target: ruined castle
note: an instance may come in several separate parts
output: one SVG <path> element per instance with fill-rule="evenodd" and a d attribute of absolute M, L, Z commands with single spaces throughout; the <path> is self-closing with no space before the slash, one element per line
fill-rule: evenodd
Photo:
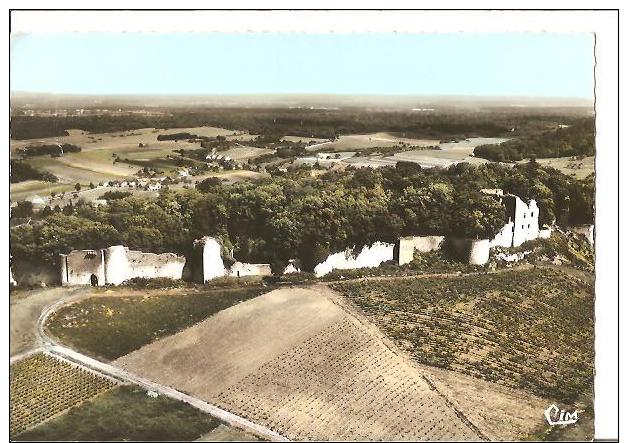
<path fill-rule="evenodd" d="M 125 281 L 136 277 L 149 278 L 162 277 L 176 279 L 181 279 L 185 262 L 185 257 L 170 253 L 159 254 L 147 253 L 131 250 L 121 245 L 96 250 L 76 250 L 69 253 L 60 255 L 61 285 L 117 285 Z"/>
<path fill-rule="evenodd" d="M 460 238 L 449 236 L 419 236 L 401 237 L 396 244 L 380 242 L 365 246 L 359 251 L 350 249 L 332 254 L 314 268 L 316 276 L 323 276 L 335 269 L 351 269 L 380 266 L 383 262 L 394 261 L 401 265 L 409 263 L 413 260 L 415 252 L 428 252 L 441 249 L 446 245 L 460 260 L 471 264 L 482 265 L 488 262 L 491 248 L 500 247 L 509 248 L 540 237 L 549 238 L 551 229 L 538 229 L 539 210 L 534 199 L 526 203 L 515 195 L 505 194 L 499 189 L 481 191 L 494 197 L 507 209 L 508 221 L 493 238 Z M 130 250 L 123 246 L 113 246 L 105 249 L 75 251 L 61 255 L 61 281 L 63 285 L 117 285 L 134 277 L 183 279 L 186 258 L 172 253 L 156 254 Z M 220 241 L 212 237 L 204 237 L 194 242 L 195 257 L 194 278 L 204 283 L 218 277 L 241 277 L 254 275 L 261 276 L 271 275 L 270 264 L 253 264 L 236 261 L 229 267 L 225 266 Z M 283 273 L 300 272 L 293 260 Z"/>

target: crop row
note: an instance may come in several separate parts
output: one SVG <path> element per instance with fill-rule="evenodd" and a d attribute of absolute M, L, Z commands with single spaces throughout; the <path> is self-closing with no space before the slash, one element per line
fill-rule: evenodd
<path fill-rule="evenodd" d="M 262 423 L 292 439 L 303 440 L 378 440 L 473 439 L 477 437 L 427 384 L 415 370 L 397 356 L 378 339 L 365 331 L 363 326 L 352 320 L 346 319 L 336 323 L 271 361 L 261 368 L 221 393 L 218 398 L 220 404 Z"/>
<path fill-rule="evenodd" d="M 113 387 L 114 383 L 89 371 L 74 366 L 66 362 L 44 354 L 37 354 L 13 364 L 10 369 L 10 434 L 14 436 L 41 423 L 58 414 L 92 397 Z"/>
<path fill-rule="evenodd" d="M 532 390 L 536 394 L 568 402 L 572 401 L 585 390 L 593 388 L 593 332 L 594 322 L 593 287 L 590 282 L 558 270 L 546 269 L 527 270 L 446 278 L 428 278 L 399 280 L 337 283 L 333 288 L 344 294 L 401 347 L 407 351 L 420 363 L 454 370 L 483 379 Z"/>

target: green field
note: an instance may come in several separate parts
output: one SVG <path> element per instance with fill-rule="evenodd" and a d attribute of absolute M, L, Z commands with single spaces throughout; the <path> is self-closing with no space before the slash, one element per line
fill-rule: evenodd
<path fill-rule="evenodd" d="M 387 334 L 421 363 L 453 370 L 490 381 L 528 390 L 542 397 L 555 399 L 570 404 L 593 390 L 594 358 L 594 290 L 592 274 L 571 269 L 567 271 L 545 268 L 443 278 L 419 278 L 337 283 L 332 286 L 351 300 Z"/>
<path fill-rule="evenodd" d="M 74 185 L 61 183 L 55 183 L 33 180 L 30 180 L 18 183 L 11 183 L 10 188 L 10 197 L 12 201 L 22 201 L 31 196 L 38 195 L 45 198 L 50 196 L 51 192 L 58 193 L 72 191 L 74 190 Z"/>
<path fill-rule="evenodd" d="M 186 404 L 164 396 L 153 398 L 148 396 L 146 391 L 136 386 L 121 386 L 71 409 L 66 413 L 19 435 L 15 440 L 22 441 L 172 441 L 192 441 L 219 426 L 222 422 Z"/>
<path fill-rule="evenodd" d="M 97 296 L 62 308 L 49 317 L 46 327 L 48 331 L 66 345 L 83 353 L 106 360 L 113 360 L 167 335 L 171 335 L 196 323 L 219 311 L 267 292 L 267 288 L 260 286 L 238 289 L 220 289 L 216 290 L 204 289 L 200 292 L 175 295 L 119 296 Z"/>
<path fill-rule="evenodd" d="M 595 157 L 591 156 L 588 156 L 581 159 L 571 157 L 549 158 L 542 158 L 535 160 L 540 164 L 544 166 L 550 166 L 569 176 L 572 176 L 578 179 L 583 179 L 595 172 Z M 524 163 L 529 160 L 523 160 L 517 163 Z"/>

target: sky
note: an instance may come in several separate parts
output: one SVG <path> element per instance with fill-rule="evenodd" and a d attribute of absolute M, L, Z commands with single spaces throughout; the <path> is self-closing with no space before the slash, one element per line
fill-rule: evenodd
<path fill-rule="evenodd" d="M 159 34 L 155 33 L 35 33 L 11 36 L 11 91 L 95 94 L 282 94 L 447 95 L 593 98 L 593 34 L 563 34 L 541 33 L 359 34 L 206 33 Z"/>

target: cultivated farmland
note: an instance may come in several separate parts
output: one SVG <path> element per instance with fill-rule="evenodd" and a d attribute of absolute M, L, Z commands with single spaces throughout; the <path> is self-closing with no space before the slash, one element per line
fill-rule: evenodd
<path fill-rule="evenodd" d="M 486 380 L 530 391 L 540 396 L 570 403 L 593 388 L 593 288 L 592 275 L 575 271 L 569 272 L 553 269 L 536 269 L 457 277 L 386 280 L 339 283 L 333 286 L 356 305 L 402 348 L 406 350 L 420 363 L 456 371 Z"/>
<path fill-rule="evenodd" d="M 156 341 L 117 360 L 114 364 L 163 384 L 169 385 L 256 421 L 292 439 L 363 439 L 374 440 L 477 439 L 490 436 L 499 439 L 508 439 L 528 433 L 542 423 L 537 409 L 542 402 L 518 390 L 492 388 L 492 383 L 465 383 L 484 394 L 475 398 L 487 406 L 477 415 L 479 427 L 461 407 L 452 408 L 454 404 L 471 408 L 474 399 L 464 402 L 446 396 L 457 382 L 436 376 L 424 367 L 413 362 L 375 327 L 323 284 L 309 288 L 287 288 L 273 291 L 220 312 L 204 321 L 178 333 Z M 517 405 L 508 414 L 508 420 L 498 420 L 505 415 L 500 408 L 506 405 Z"/>
<path fill-rule="evenodd" d="M 41 423 L 62 412 L 114 387 L 115 383 L 109 379 L 105 378 L 61 360 L 44 354 L 37 354 L 14 363 L 10 368 L 10 435 L 14 436 Z"/>
<path fill-rule="evenodd" d="M 171 156 L 180 157 L 174 150 L 198 148 L 200 143 L 188 143 L 184 141 L 156 140 L 159 135 L 170 134 L 178 132 L 188 132 L 195 135 L 211 137 L 222 136 L 235 141 L 247 141 L 255 136 L 222 128 L 208 127 L 196 127 L 192 128 L 163 129 L 145 128 L 135 130 L 93 134 L 79 130 L 69 130 L 68 136 L 16 141 L 11 141 L 11 154 L 28 145 L 67 143 L 81 146 L 81 152 L 67 153 L 61 157 L 51 158 L 47 156 L 29 158 L 24 160 L 37 169 L 50 172 L 59 178 L 60 183 L 34 183 L 27 185 L 11 184 L 11 195 L 13 199 L 20 200 L 36 193 L 49 195 L 51 191 L 58 192 L 67 185 L 95 183 L 112 180 L 120 180 L 132 176 L 144 166 L 160 168 L 167 172 L 176 169 L 176 164 L 165 157 Z M 257 148 L 247 148 L 237 154 L 251 157 L 267 150 L 257 151 Z M 114 155 L 119 158 L 114 164 Z"/>
<path fill-rule="evenodd" d="M 337 140 L 330 142 L 322 141 L 306 148 L 307 150 L 312 151 L 322 150 L 327 151 L 351 151 L 369 148 L 395 146 L 404 143 L 417 146 L 433 146 L 439 144 L 439 140 L 429 139 L 414 139 L 402 137 L 380 132 L 381 133 L 346 135 L 341 135 Z M 309 139 L 298 137 L 304 141 Z"/>

